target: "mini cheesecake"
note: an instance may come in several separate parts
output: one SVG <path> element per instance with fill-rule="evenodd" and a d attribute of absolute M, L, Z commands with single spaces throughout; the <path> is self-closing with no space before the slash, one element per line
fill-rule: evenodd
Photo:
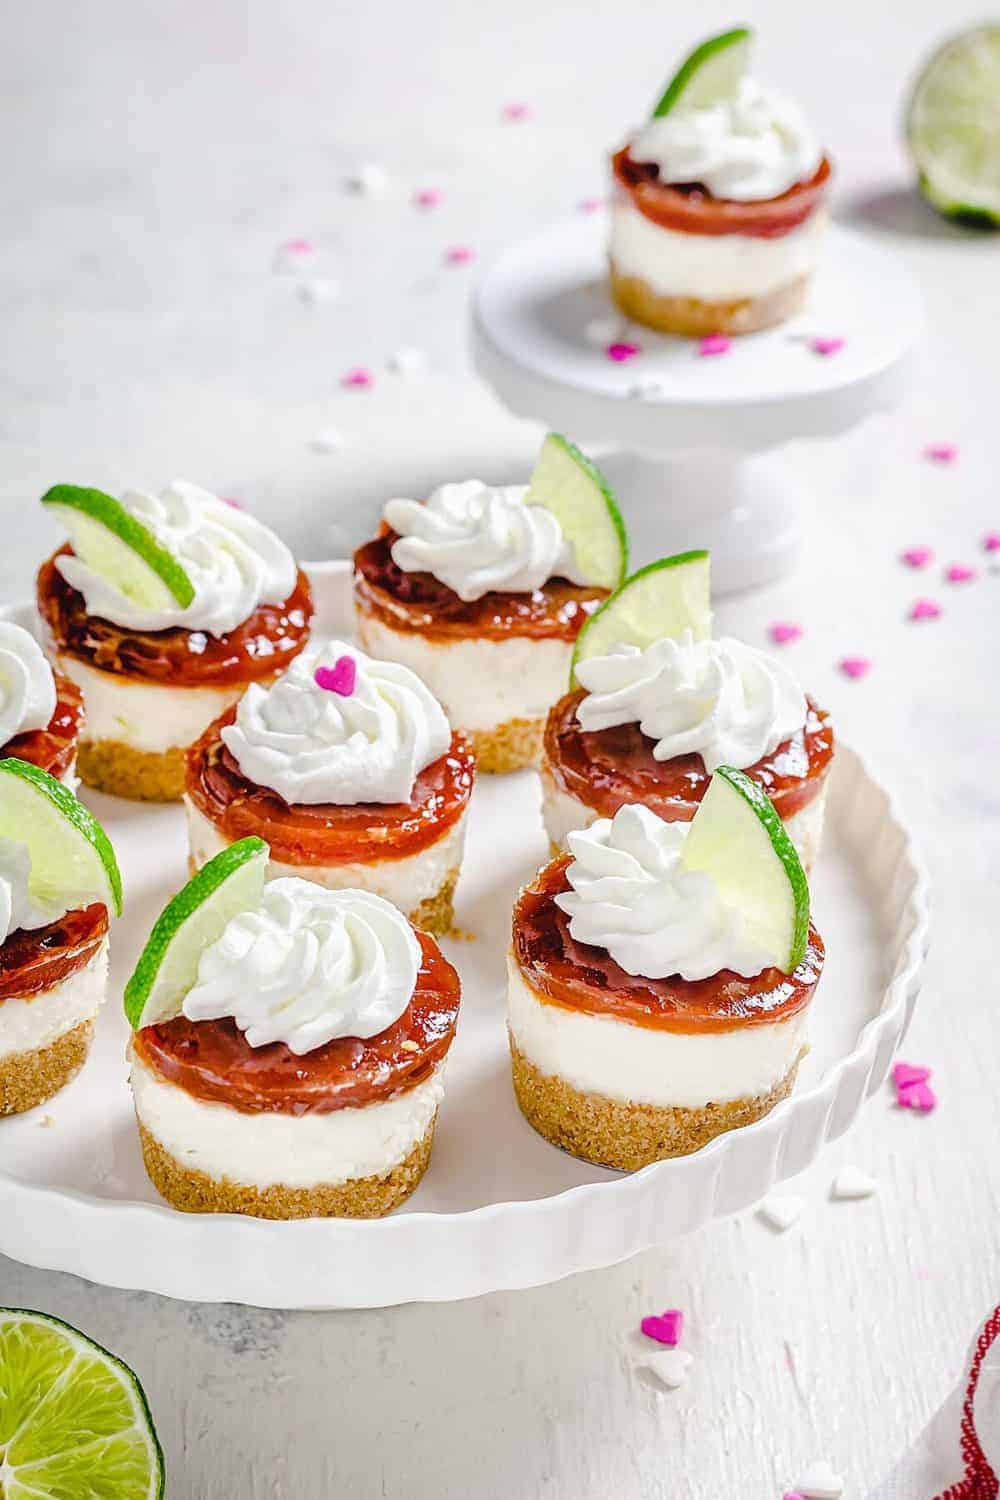
<path fill-rule="evenodd" d="M 294 878 L 267 884 L 258 911 L 236 914 L 219 938 L 204 947 L 181 1013 L 136 1028 L 130 1048 L 131 1081 L 144 1161 L 152 1182 L 169 1203 L 182 1211 L 236 1213 L 274 1219 L 326 1216 L 370 1218 L 388 1214 L 414 1191 L 428 1164 L 443 1087 L 443 1063 L 453 1040 L 460 1001 L 459 978 L 429 935 L 415 932 L 390 904 L 367 892 L 328 891 Z M 364 1037 L 349 1030 L 364 1019 Z M 258 971 L 266 989 L 253 984 Z"/>
<path fill-rule="evenodd" d="M 438 935 L 450 932 L 476 763 L 467 740 L 451 730 L 439 705 L 416 675 L 397 663 L 375 662 L 340 641 L 304 653 L 271 689 L 255 688 L 214 722 L 188 751 L 185 798 L 192 874 L 222 849 L 251 834 L 270 844 L 269 877 L 298 876 L 328 887 L 370 890 L 392 902 L 419 928 Z"/>
<path fill-rule="evenodd" d="M 82 697 L 79 689 L 65 676 L 53 672 L 40 647 L 27 630 L 10 622 L 0 622 L 0 758 L 14 757 L 38 767 L 71 788 L 75 787 L 77 745 L 84 719 Z"/>
<path fill-rule="evenodd" d="M 79 738 L 79 770 L 82 781 L 96 789 L 137 800 L 178 801 L 183 793 L 185 750 L 221 712 L 237 701 L 251 682 L 270 683 L 307 643 L 313 604 L 308 580 L 276 537 L 262 525 L 195 487 L 177 484 L 156 497 L 128 495 L 120 502 L 101 497 L 185 559 L 193 593 L 188 605 L 140 605 L 97 570 L 103 553 L 78 555 L 79 540 L 60 548 L 39 570 L 36 594 L 46 649 L 55 669 L 81 692 L 87 714 Z M 73 518 L 73 507 L 58 500 L 51 507 Z M 53 493 L 100 494 L 60 485 Z"/>
<path fill-rule="evenodd" d="M 702 45 L 685 63 L 663 97 L 653 118 L 612 158 L 613 191 L 609 251 L 613 300 L 629 319 L 664 333 L 688 336 L 750 333 L 784 321 L 800 310 L 819 256 L 826 223 L 824 204 L 831 174 L 830 162 L 817 147 L 799 111 L 787 101 L 763 89 L 737 66 L 710 99 L 693 100 L 688 86 L 701 71 L 698 58 L 711 67 L 722 51 L 732 57 L 749 43 L 749 32 L 733 32 Z"/>

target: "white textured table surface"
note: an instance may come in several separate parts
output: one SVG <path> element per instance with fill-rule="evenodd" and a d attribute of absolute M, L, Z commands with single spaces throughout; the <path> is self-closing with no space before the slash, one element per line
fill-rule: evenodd
<path fill-rule="evenodd" d="M 934 949 L 907 1056 L 933 1064 L 941 1108 L 922 1119 L 876 1099 L 854 1132 L 800 1181 L 807 1212 L 782 1238 L 748 1215 L 616 1268 L 529 1293 L 364 1314 L 288 1315 L 130 1297 L 0 1261 L 0 1300 L 65 1315 L 132 1362 L 143 1378 L 167 1452 L 171 1496 L 205 1500 L 350 1497 L 614 1500 L 779 1496 L 812 1457 L 827 1456 L 846 1477 L 849 1496 L 864 1496 L 953 1385 L 975 1323 L 1000 1294 L 996 1265 L 998 1092 L 994 977 L 988 960 L 1000 878 L 998 589 L 977 543 L 1000 519 L 996 472 L 997 242 L 942 225 L 909 196 L 895 125 L 903 83 L 939 28 L 937 4 L 910 0 L 905 18 L 854 0 L 823 16 L 781 0 L 756 5 L 762 72 L 797 89 L 839 161 L 841 217 L 895 245 L 922 281 L 930 327 L 912 396 L 900 412 L 796 457 L 820 497 L 803 570 L 785 585 L 723 607 L 720 624 L 760 643 L 771 619 L 801 619 L 807 633 L 787 658 L 898 793 L 920 835 L 936 888 Z M 249 499 L 307 556 L 340 550 L 365 532 L 386 493 L 417 493 L 442 476 L 514 477 L 527 465 L 538 433 L 506 417 L 466 372 L 463 315 L 471 269 L 443 266 L 445 246 L 469 242 L 481 257 L 603 188 L 600 154 L 644 108 L 691 32 L 733 19 L 716 2 L 676 21 L 641 3 L 508 2 L 500 14 L 461 4 L 235 4 L 156 8 L 103 1 L 20 8 L 0 60 L 4 100 L 5 230 L 0 247 L 0 500 L 7 525 L 0 574 L 4 598 L 25 593 L 48 533 L 32 502 L 52 481 L 157 484 L 179 473 Z M 642 1314 L 671 1304 L 686 1309 L 696 1365 L 685 1389 L 659 1397 L 640 1380 L 633 1329 Z M 318 241 L 341 297 L 309 306 L 270 267 L 277 244 L 300 234 Z M 898 566 L 896 553 L 911 542 L 983 568 L 979 581 L 957 586 Z M 878 1177 L 879 1197 L 856 1205 L 826 1201 L 835 1167 L 848 1160 Z M 345 195 L 344 174 L 368 159 L 385 165 L 390 189 L 378 200 Z M 432 370 L 404 380 L 383 370 L 400 344 L 424 348 Z M 920 460 L 927 441 L 958 442 L 961 460 L 946 470 Z M 373 391 L 340 391 L 339 374 L 357 362 L 376 369 Z M 919 626 L 904 620 L 917 594 L 941 600 L 944 617 Z M 853 653 L 874 658 L 869 677 L 849 683 L 834 664 Z M 329 425 L 345 433 L 340 453 L 315 453 L 309 441 Z M 445 203 L 422 214 L 409 201 L 420 186 L 442 187 Z M 501 124 L 503 103 L 525 99 L 534 119 Z"/>

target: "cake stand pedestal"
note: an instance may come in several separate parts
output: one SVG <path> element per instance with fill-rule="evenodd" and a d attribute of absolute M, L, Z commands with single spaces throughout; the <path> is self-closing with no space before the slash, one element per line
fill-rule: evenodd
<path fill-rule="evenodd" d="M 604 214 L 569 221 L 510 249 L 488 269 L 477 290 L 473 311 L 473 355 L 478 371 L 512 412 L 564 432 L 595 453 L 619 496 L 632 543 L 633 565 L 697 545 L 712 548 L 714 589 L 723 594 L 768 583 L 793 568 L 801 544 L 807 488 L 779 449 L 792 440 L 833 437 L 898 401 L 921 326 L 920 298 L 909 272 L 892 255 L 847 230 L 831 228 L 806 311 L 775 329 L 733 340 L 725 354 L 701 355 L 698 341 L 664 337 L 630 323 L 613 307 L 607 285 Z M 640 352 L 617 363 L 606 352 L 610 343 L 636 343 Z M 813 339 L 843 339 L 834 353 L 817 353 Z"/>

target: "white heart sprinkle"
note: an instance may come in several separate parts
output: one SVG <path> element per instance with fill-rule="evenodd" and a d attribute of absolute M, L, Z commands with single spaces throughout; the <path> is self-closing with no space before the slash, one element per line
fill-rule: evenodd
<path fill-rule="evenodd" d="M 826 1460 L 818 1460 L 811 1465 L 795 1487 L 808 1500 L 838 1500 L 843 1492 L 843 1480 Z"/>
<path fill-rule="evenodd" d="M 593 346 L 602 348 L 619 340 L 621 336 L 621 324 L 617 319 L 597 318 L 589 321 L 584 327 L 584 338 L 587 343 Z"/>
<path fill-rule="evenodd" d="M 400 348 L 390 355 L 387 361 L 388 368 L 395 373 L 404 375 L 419 372 L 425 369 L 427 364 L 427 358 L 422 349 L 407 346 Z"/>
<path fill-rule="evenodd" d="M 376 163 L 363 163 L 347 178 L 347 184 L 351 191 L 362 196 L 379 196 L 385 191 L 388 184 L 388 176 L 384 169 Z"/>
<path fill-rule="evenodd" d="M 343 446 L 344 440 L 343 436 L 338 429 L 331 427 L 322 430 L 313 437 L 310 443 L 311 448 L 315 451 L 323 453 L 332 453 L 339 450 Z"/>
<path fill-rule="evenodd" d="M 834 1179 L 831 1190 L 831 1196 L 838 1200 L 848 1200 L 861 1199 L 874 1195 L 878 1190 L 878 1184 L 873 1178 L 856 1166 L 846 1165 L 839 1170 Z"/>
<path fill-rule="evenodd" d="M 340 294 L 340 286 L 336 281 L 325 278 L 311 278 L 300 280 L 296 288 L 297 294 L 301 301 L 308 304 L 317 304 L 330 302 L 336 299 Z"/>
<path fill-rule="evenodd" d="M 781 1232 L 786 1231 L 800 1216 L 805 1204 L 805 1198 L 788 1194 L 787 1196 L 771 1196 L 761 1202 L 757 1210 L 758 1215 L 774 1229 Z"/>
<path fill-rule="evenodd" d="M 646 1367 L 662 1385 L 670 1389 L 677 1389 L 686 1382 L 693 1357 L 689 1352 L 681 1348 L 668 1348 L 659 1353 L 649 1356 Z"/>
<path fill-rule="evenodd" d="M 646 380 L 635 383 L 629 390 L 629 396 L 638 399 L 656 399 L 664 394 L 664 388 L 661 383 L 654 380 Z"/>

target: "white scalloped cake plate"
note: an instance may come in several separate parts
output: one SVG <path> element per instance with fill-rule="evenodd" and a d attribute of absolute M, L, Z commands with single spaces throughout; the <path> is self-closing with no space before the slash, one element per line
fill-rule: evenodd
<path fill-rule="evenodd" d="M 722 1136 L 696 1154 L 624 1176 L 586 1165 L 550 1146 L 522 1120 L 512 1096 L 504 1018 L 504 959 L 513 895 L 547 858 L 535 773 L 483 779 L 475 791 L 456 913 L 464 938 L 443 943 L 463 977 L 462 1011 L 429 1171 L 409 1203 L 387 1219 L 272 1222 L 234 1216 L 187 1216 L 164 1205 L 144 1174 L 127 1081 L 121 989 L 157 913 L 185 877 L 186 838 L 179 808 L 142 805 L 83 792 L 116 844 L 126 887 L 126 913 L 113 930 L 111 983 L 90 1059 L 78 1078 L 56 1098 L 30 1113 L 0 1121 L 0 1252 L 29 1264 L 74 1273 L 96 1282 L 196 1301 L 233 1301 L 276 1308 L 337 1308 L 455 1299 L 495 1290 L 544 1284 L 575 1272 L 613 1263 L 754 1202 L 814 1160 L 826 1142 L 842 1134 L 881 1084 L 913 1011 L 927 939 L 926 884 L 910 838 L 888 796 L 852 751 L 840 746 L 832 780 L 826 840 L 814 886 L 814 913 L 829 955 L 811 1016 L 811 1047 L 793 1096 L 755 1125 Z M 323 630 L 349 630 L 349 575 L 346 563 L 313 568 Z"/>

